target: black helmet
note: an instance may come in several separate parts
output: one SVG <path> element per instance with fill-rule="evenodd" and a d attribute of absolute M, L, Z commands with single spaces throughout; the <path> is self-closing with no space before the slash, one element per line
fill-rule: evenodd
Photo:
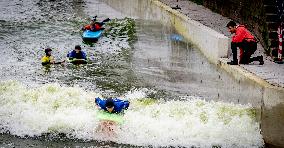
<path fill-rule="evenodd" d="M 46 48 L 45 51 L 45 53 L 49 53 L 47 52 L 52 51 L 52 49 L 48 48 Z"/>
<path fill-rule="evenodd" d="M 76 45 L 75 48 L 76 49 L 81 50 L 81 46 L 80 45 Z"/>
<path fill-rule="evenodd" d="M 112 98 L 108 98 L 106 101 L 105 107 L 106 106 L 108 108 L 110 108 L 114 106 L 114 103 Z"/>
<path fill-rule="evenodd" d="M 97 16 L 97 15 L 93 17 L 92 20 L 92 21 L 96 22 Z"/>

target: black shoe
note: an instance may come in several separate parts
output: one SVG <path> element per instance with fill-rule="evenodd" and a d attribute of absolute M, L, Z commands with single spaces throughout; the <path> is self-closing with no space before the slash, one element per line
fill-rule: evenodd
<path fill-rule="evenodd" d="M 227 64 L 232 65 L 238 65 L 238 62 L 234 61 L 229 61 L 231 62 L 227 62 Z"/>
<path fill-rule="evenodd" d="M 263 65 L 264 64 L 263 57 L 264 56 L 259 56 L 259 65 Z"/>

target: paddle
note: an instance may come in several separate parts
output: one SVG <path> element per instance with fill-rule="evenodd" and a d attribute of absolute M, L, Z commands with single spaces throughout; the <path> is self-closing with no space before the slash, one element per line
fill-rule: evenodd
<path fill-rule="evenodd" d="M 56 62 L 53 64 L 62 64 L 66 61 L 64 60 L 60 62 Z"/>
<path fill-rule="evenodd" d="M 106 19 L 101 22 L 104 23 L 110 21 L 109 17 L 108 19 L 107 17 Z M 98 15 L 94 16 L 92 20 L 96 22 L 97 16 Z"/>
<path fill-rule="evenodd" d="M 107 22 L 111 20 L 108 18 L 107 18 L 101 22 L 95 22 L 101 26 L 102 26 Z"/>
<path fill-rule="evenodd" d="M 107 17 L 106 19 L 101 22 L 105 22 L 103 23 L 110 21 L 109 17 L 108 19 Z"/>
<path fill-rule="evenodd" d="M 60 62 L 49 63 L 51 62 L 42 62 L 42 64 L 43 66 L 53 64 L 62 64 L 66 61 L 64 60 Z"/>
<path fill-rule="evenodd" d="M 100 29 L 103 30 L 106 28 L 102 27 L 102 26 L 107 22 L 111 20 L 108 18 L 106 18 L 106 19 L 99 23 L 98 23 L 102 28 Z"/>
<path fill-rule="evenodd" d="M 93 21 L 100 25 L 101 26 L 102 26 L 107 22 L 111 20 L 108 18 L 105 19 L 101 22 L 97 22 L 96 20 L 97 16 L 93 17 L 94 19 L 91 20 Z M 81 27 L 83 28 L 81 30 L 85 31 L 86 30 L 85 27 Z M 101 29 L 104 30 L 104 28 Z"/>

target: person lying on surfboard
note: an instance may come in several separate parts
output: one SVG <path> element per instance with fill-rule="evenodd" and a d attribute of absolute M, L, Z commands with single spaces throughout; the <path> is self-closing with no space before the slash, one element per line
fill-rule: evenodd
<path fill-rule="evenodd" d="M 95 103 L 103 110 L 110 113 L 119 113 L 123 112 L 124 109 L 127 110 L 129 106 L 129 101 L 125 100 L 122 100 L 117 98 L 111 99 L 113 98 L 103 99 L 99 98 L 95 98 Z"/>
<path fill-rule="evenodd" d="M 55 62 L 54 57 L 52 55 L 52 49 L 51 48 L 47 48 L 46 47 L 45 52 L 46 55 L 41 58 L 41 61 L 43 66 L 51 64 L 62 64 L 66 61 L 63 60 L 62 62 Z"/>
<path fill-rule="evenodd" d="M 97 16 L 95 16 L 94 19 L 91 20 L 91 23 L 83 27 L 82 30 L 86 31 L 85 30 L 95 31 L 104 30 L 104 28 L 102 26 L 111 19 L 108 18 L 106 19 L 101 22 L 97 22 L 96 19 Z"/>

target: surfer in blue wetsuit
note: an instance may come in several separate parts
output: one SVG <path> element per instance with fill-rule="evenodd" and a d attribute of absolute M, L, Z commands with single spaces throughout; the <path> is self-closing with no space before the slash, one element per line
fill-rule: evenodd
<path fill-rule="evenodd" d="M 117 98 L 111 99 L 113 98 L 109 98 L 105 100 L 98 98 L 96 98 L 95 101 L 98 106 L 102 109 L 108 112 L 113 113 L 121 113 L 124 109 L 127 110 L 129 106 L 129 101 L 125 100 L 121 100 Z"/>
<path fill-rule="evenodd" d="M 80 45 L 76 45 L 74 50 L 73 50 L 69 53 L 67 55 L 68 58 L 72 60 L 73 59 L 80 59 L 87 60 L 86 53 L 82 51 L 81 50 L 81 46 Z"/>

